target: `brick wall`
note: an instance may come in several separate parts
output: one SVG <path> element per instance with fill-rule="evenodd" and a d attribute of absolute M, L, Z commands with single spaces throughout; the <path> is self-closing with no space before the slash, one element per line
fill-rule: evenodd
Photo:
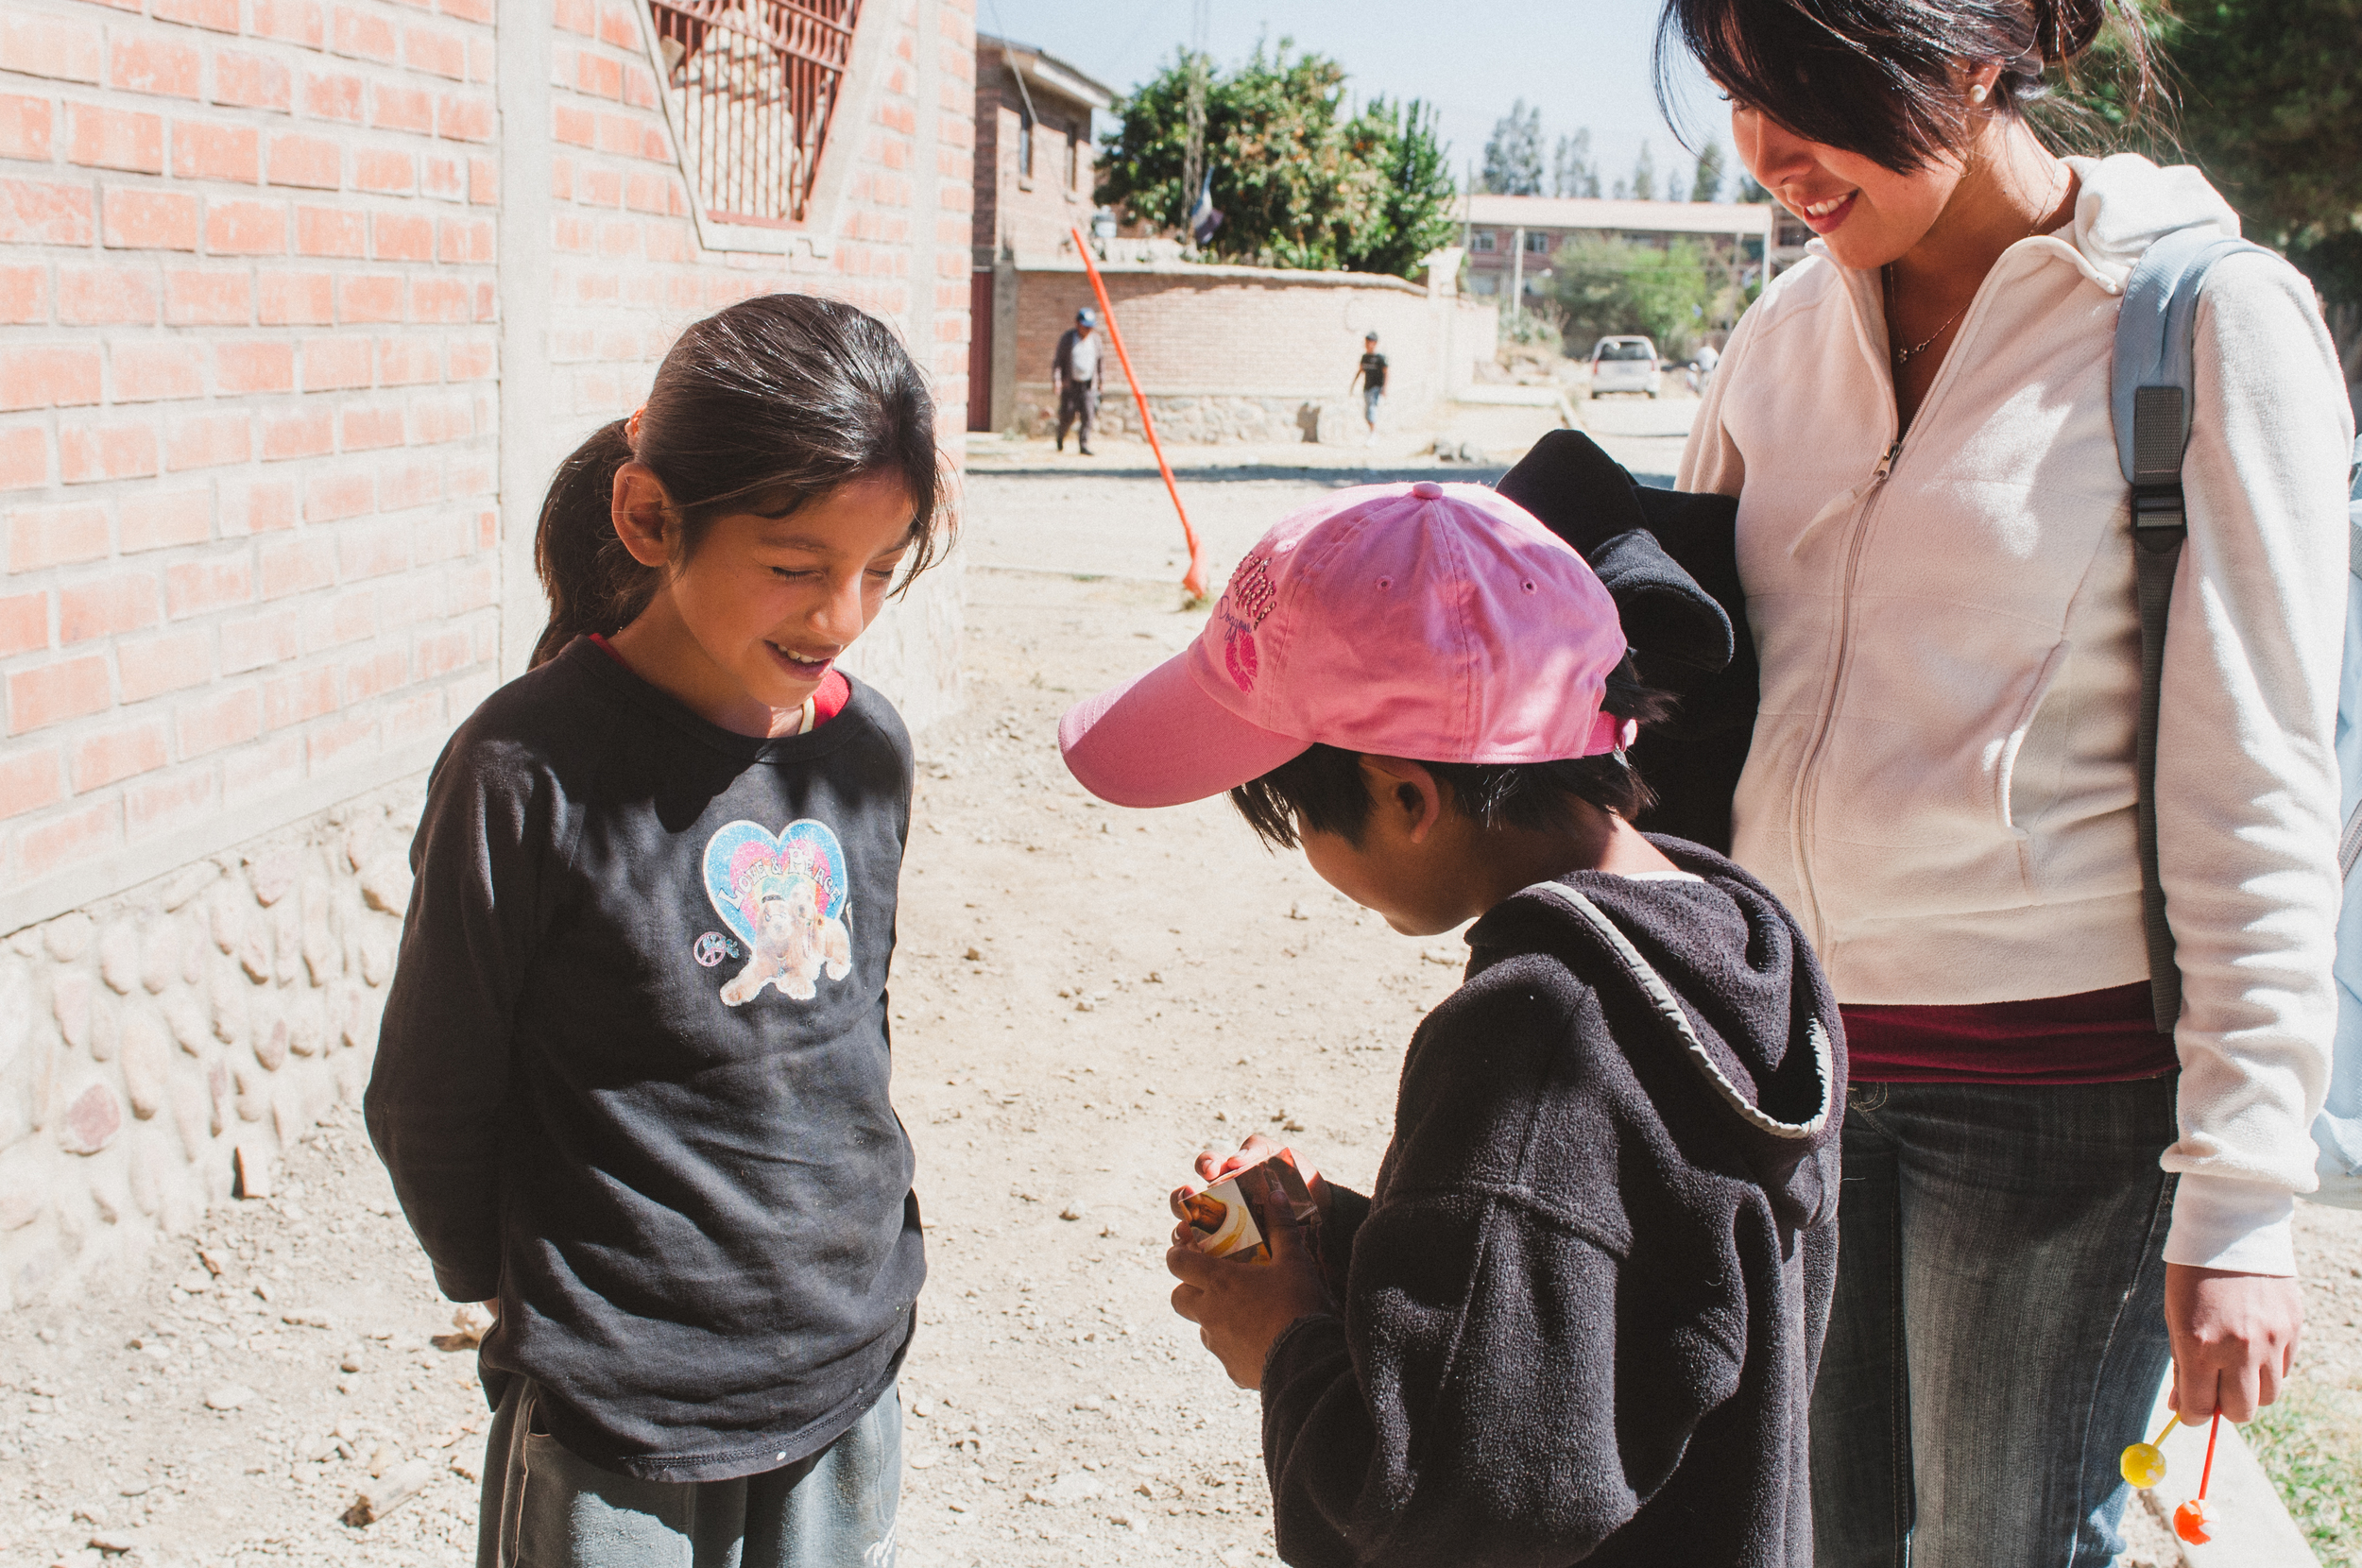
<path fill-rule="evenodd" d="M 434 752 L 488 690 L 520 670 L 546 613 L 531 568 L 531 534 L 550 471 L 590 429 L 635 407 L 681 326 L 734 299 L 780 288 L 834 294 L 895 323 L 938 387 L 949 455 L 957 461 L 966 389 L 974 97 L 970 0 L 867 0 L 805 228 L 737 231 L 708 222 L 683 180 L 635 0 L 9 0 L 0 11 L 0 1305 L 60 1287 L 228 1192 L 231 1150 L 262 1162 L 365 1078 L 403 886 L 401 853 Z M 892 608 L 848 659 L 922 724 L 956 702 L 961 583 L 954 564 Z"/>
<path fill-rule="evenodd" d="M 987 46 L 977 54 L 975 107 L 977 151 L 974 161 L 975 217 L 972 241 L 978 265 L 989 265 L 997 257 L 1012 255 L 1022 260 L 1052 257 L 1069 247 L 1068 230 L 1074 226 L 1090 227 L 1094 178 L 1091 107 L 1039 86 L 1028 87 L 1039 120 L 1032 128 L 1034 169 L 1030 179 L 1020 175 L 1019 150 L 1026 132 L 1018 83 L 997 51 Z M 1074 179 L 1067 178 L 1070 156 Z"/>

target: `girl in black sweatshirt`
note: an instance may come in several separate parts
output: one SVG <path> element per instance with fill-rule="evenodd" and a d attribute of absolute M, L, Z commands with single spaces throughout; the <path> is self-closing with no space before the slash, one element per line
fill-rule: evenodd
<path fill-rule="evenodd" d="M 1432 935 L 1474 919 L 1467 981 L 1423 1022 L 1406 1055 L 1394 1137 L 1368 1197 L 1309 1177 L 1324 1218 L 1309 1236 L 1277 1226 L 1269 1264 L 1204 1256 L 1175 1230 L 1173 1303 L 1241 1386 L 1259 1389 L 1278 1551 L 1301 1567 L 1607 1564 L 1808 1568 L 1812 1556 L 1806 1419 L 1835 1267 L 1836 1142 L 1845 1073 L 1834 1001 L 1792 919 L 1757 882 L 1713 852 L 1630 826 L 1649 799 L 1624 751 L 1659 699 L 1617 679 L 1625 646 L 1613 602 L 1574 552 L 1498 493 L 1426 483 L 1345 492 L 1282 522 L 1242 562 L 1197 644 L 1166 666 L 1069 714 L 1060 740 L 1077 778 L 1119 805 L 1167 805 L 1225 790 L 1268 843 L 1302 847 L 1317 874 L 1407 934 Z M 1259 1137 L 1229 1160 L 1200 1159 L 1208 1181 L 1273 1151 Z"/>
<path fill-rule="evenodd" d="M 925 567 L 940 544 L 938 461 L 925 382 L 889 329 L 851 307 L 804 296 L 748 299 L 690 328 L 666 357 L 643 409 L 601 430 L 561 468 L 541 517 L 536 554 L 553 610 L 529 673 L 493 694 L 458 730 L 436 767 L 412 857 L 417 878 L 367 1104 L 368 1127 L 445 1293 L 497 1307 L 481 1367 L 493 1407 L 479 1550 L 482 1568 L 559 1561 L 607 1568 L 727 1559 L 746 1568 L 890 1560 L 900 1452 L 895 1384 L 925 1270 L 909 1143 L 890 1103 L 886 981 L 913 780 L 909 739 L 889 703 L 834 667 L 893 588 Z"/>

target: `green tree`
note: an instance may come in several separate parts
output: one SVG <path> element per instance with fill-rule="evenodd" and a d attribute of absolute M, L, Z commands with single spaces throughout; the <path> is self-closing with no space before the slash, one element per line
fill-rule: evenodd
<path fill-rule="evenodd" d="M 1528 108 L 1521 98 L 1515 101 L 1509 113 L 1497 123 L 1485 147 L 1481 188 L 1488 193 L 1519 196 L 1542 195 L 1543 169 L 1539 108 Z"/>
<path fill-rule="evenodd" d="M 1557 197 L 1596 198 L 1600 195 L 1600 179 L 1590 151 L 1591 133 L 1586 128 L 1558 139 L 1553 155 L 1550 194 Z"/>
<path fill-rule="evenodd" d="M 1655 167 L 1652 150 L 1649 143 L 1644 140 L 1637 157 L 1631 183 L 1631 195 L 1633 199 L 1645 201 L 1656 199 Z"/>
<path fill-rule="evenodd" d="M 1260 46 L 1234 70 L 1211 74 L 1205 86 L 1205 147 L 1214 203 L 1225 217 L 1207 249 L 1215 258 L 1282 266 L 1407 272 L 1449 233 L 1452 189 L 1430 111 L 1417 102 L 1398 107 L 1380 99 L 1357 116 L 1344 113 L 1345 74 L 1338 62 L 1317 54 L 1294 55 L 1292 42 L 1282 38 L 1275 50 Z M 1117 126 L 1103 137 L 1095 198 L 1168 230 L 1184 229 L 1197 194 L 1186 181 L 1188 86 L 1194 61 L 1184 57 L 1119 103 Z"/>
<path fill-rule="evenodd" d="M 1769 192 L 1757 182 L 1751 174 L 1742 171 L 1736 197 L 1738 202 L 1753 204 L 1768 203 L 1772 201 Z"/>
<path fill-rule="evenodd" d="M 2143 7 L 2153 48 L 2179 90 L 2179 146 L 2153 123 L 2137 127 L 2124 86 L 2121 47 L 2107 46 L 2065 95 L 2067 109 L 2104 127 L 2105 140 L 2168 156 L 2181 152 L 2198 164 L 2238 211 L 2249 237 L 2281 249 L 2310 277 L 2326 300 L 2350 385 L 2362 378 L 2362 159 L 2354 155 L 2362 138 L 2362 0 L 2186 0 L 2170 11 L 2155 4 Z"/>
<path fill-rule="evenodd" d="M 1719 323 L 1708 315 L 1717 302 L 1699 246 L 1686 239 L 1662 249 L 1612 237 L 1583 237 L 1564 245 L 1553 259 L 1550 296 L 1563 314 L 1566 343 L 1570 352 L 1585 354 L 1600 336 L 1635 334 L 1650 336 L 1663 355 L 1686 357 L 1701 330 Z"/>
<path fill-rule="evenodd" d="M 1720 200 L 1724 179 L 1724 156 L 1719 141 L 1710 139 L 1699 154 L 1689 198 L 1692 202 L 1715 202 Z"/>

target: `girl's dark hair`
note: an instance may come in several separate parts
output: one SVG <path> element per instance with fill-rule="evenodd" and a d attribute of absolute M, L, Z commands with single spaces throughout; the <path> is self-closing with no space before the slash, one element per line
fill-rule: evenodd
<path fill-rule="evenodd" d="M 1955 72 L 1998 61 L 2002 69 L 1988 110 L 2015 114 L 2045 95 L 2046 71 L 2070 67 L 2115 23 L 2119 95 L 2129 122 L 2148 106 L 2159 89 L 2135 0 L 1666 0 L 1654 49 L 1659 105 L 1679 124 L 1673 72 L 1675 50 L 1686 50 L 1724 92 L 1806 140 L 1854 152 L 1897 172 L 1912 172 L 1968 141 L 1972 110 Z"/>
<path fill-rule="evenodd" d="M 1567 827 L 1573 820 L 1570 799 L 1586 801 L 1630 820 L 1653 804 L 1654 797 L 1621 751 L 1593 757 L 1532 763 L 1423 763 L 1446 788 L 1454 810 L 1488 829 L 1510 828 L 1547 831 Z M 1359 848 L 1374 802 L 1360 766 L 1361 753 L 1315 742 L 1309 750 L 1259 777 L 1228 792 L 1234 806 L 1267 844 L 1278 849 L 1297 846 L 1304 829 L 1337 836 Z M 1617 675 L 1610 675 L 1601 707 L 1612 715 L 1650 724 L 1668 716 L 1672 705 L 1669 695 Z"/>
<path fill-rule="evenodd" d="M 715 520 L 742 511 L 779 517 L 864 477 L 891 476 L 905 486 L 913 504 L 913 545 L 898 593 L 934 560 L 941 550 L 945 486 L 928 387 L 903 346 L 886 325 L 850 305 L 805 295 L 775 294 L 744 300 L 687 328 L 662 361 L 640 418 L 636 448 L 621 419 L 600 429 L 561 465 L 544 502 L 536 537 L 536 562 L 552 611 L 531 661 L 538 668 L 581 634 L 616 632 L 641 614 L 659 585 L 661 573 L 632 558 L 611 521 L 614 475 L 634 455 L 659 476 L 676 510 L 684 560 Z"/>

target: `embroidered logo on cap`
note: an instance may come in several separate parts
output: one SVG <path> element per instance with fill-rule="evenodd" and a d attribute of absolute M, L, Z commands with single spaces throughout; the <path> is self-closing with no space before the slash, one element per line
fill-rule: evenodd
<path fill-rule="evenodd" d="M 1244 557 L 1235 569 L 1225 588 L 1220 611 L 1225 625 L 1224 662 L 1231 678 L 1242 692 L 1252 692 L 1259 663 L 1254 632 L 1273 610 L 1276 597 L 1268 578 L 1267 557 L 1260 554 Z"/>

